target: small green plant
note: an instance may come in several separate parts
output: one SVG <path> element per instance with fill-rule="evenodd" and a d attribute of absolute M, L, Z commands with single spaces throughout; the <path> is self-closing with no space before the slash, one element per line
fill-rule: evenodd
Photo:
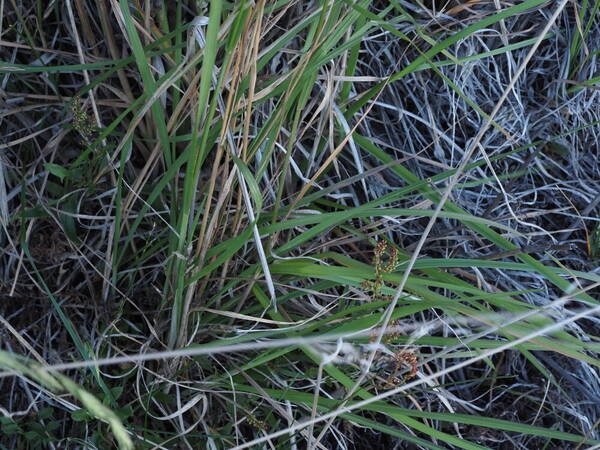
<path fill-rule="evenodd" d="M 20 356 L 13 355 L 4 351 L 0 351 L 0 369 L 17 371 L 43 385 L 48 389 L 54 392 L 68 393 L 77 399 L 80 403 L 82 408 L 82 421 L 86 420 L 86 415 L 97 421 L 102 421 L 108 425 L 119 448 L 126 450 L 134 448 L 133 443 L 120 418 L 113 410 L 106 406 L 92 394 L 67 377 L 59 373 L 53 373 L 46 371 L 44 367 L 38 363 Z M 21 434 L 27 439 L 38 441 L 53 438 L 49 432 L 57 428 L 56 425 L 52 425 L 50 430 L 36 420 L 35 424 L 17 423 L 10 420 L 2 424 L 3 430 L 6 425 L 8 432 L 15 434 Z M 48 409 L 43 410 L 46 417 L 50 417 L 52 412 Z"/>
<path fill-rule="evenodd" d="M 47 448 L 51 444 L 59 441 L 55 434 L 56 430 L 60 428 L 60 423 L 53 419 L 54 409 L 50 407 L 40 409 L 36 414 L 29 414 L 25 416 L 16 418 L 8 417 L 0 417 L 0 430 L 2 435 L 7 436 L 21 436 L 27 443 L 29 447 L 34 449 L 43 448 Z"/>

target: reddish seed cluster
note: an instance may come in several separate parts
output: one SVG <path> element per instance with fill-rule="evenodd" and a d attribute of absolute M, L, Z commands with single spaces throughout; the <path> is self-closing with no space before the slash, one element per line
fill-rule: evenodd
<path fill-rule="evenodd" d="M 386 273 L 392 272 L 396 267 L 398 263 L 398 253 L 396 247 L 392 246 L 388 246 L 386 241 L 382 240 L 378 242 L 374 251 L 374 261 L 376 272 L 381 274 Z M 386 261 L 383 260 L 387 252 L 388 257 Z"/>
<path fill-rule="evenodd" d="M 405 378 L 407 379 L 411 379 L 415 377 L 417 373 L 418 360 L 416 355 L 411 351 L 403 351 L 395 353 L 394 357 L 398 364 L 398 369 L 403 366 L 411 369 Z"/>
<path fill-rule="evenodd" d="M 411 351 L 401 351 L 396 353 L 392 356 L 394 367 L 389 375 L 387 376 L 382 384 L 382 388 L 391 389 L 396 387 L 415 377 L 417 373 L 418 360 L 416 355 Z M 403 368 L 411 369 L 409 373 L 401 377 L 398 375 Z"/>
<path fill-rule="evenodd" d="M 375 269 L 375 275 L 374 280 L 365 281 L 362 285 L 364 289 L 372 291 L 371 298 L 374 300 L 390 300 L 390 298 L 384 295 L 382 291 L 385 284 L 383 278 L 384 274 L 392 272 L 398 266 L 398 251 L 394 246 L 390 246 L 386 241 L 382 240 L 377 243 L 374 252 L 373 264 Z M 402 383 L 415 377 L 417 373 L 418 359 L 414 352 L 405 350 L 394 353 L 393 358 L 394 368 L 389 376 L 385 380 L 384 387 L 389 388 L 395 387 Z M 383 342 L 386 344 L 400 337 L 401 333 L 398 331 L 386 334 Z M 411 369 L 409 373 L 403 377 L 396 376 L 403 368 Z M 392 328 L 400 325 L 400 320 L 398 319 L 391 323 Z M 369 340 L 372 342 L 376 340 L 376 335 Z"/>
<path fill-rule="evenodd" d="M 400 331 L 394 331 L 392 332 L 388 332 L 383 339 L 383 343 L 387 344 L 393 341 L 401 336 L 401 335 Z M 400 319 L 398 319 L 392 322 L 391 323 L 391 327 L 394 328 L 399 327 L 401 323 Z"/>
<path fill-rule="evenodd" d="M 386 241 L 382 240 L 377 243 L 377 244 L 374 250 L 374 257 L 373 262 L 375 270 L 375 275 L 374 280 L 364 281 L 361 286 L 366 290 L 372 291 L 372 298 L 375 300 L 390 300 L 382 292 L 384 285 L 383 274 L 392 272 L 397 267 L 398 261 L 398 253 L 396 248 L 388 245 Z"/>

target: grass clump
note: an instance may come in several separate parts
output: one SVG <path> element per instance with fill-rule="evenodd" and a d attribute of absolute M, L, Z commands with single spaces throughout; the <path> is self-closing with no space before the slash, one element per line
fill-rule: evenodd
<path fill-rule="evenodd" d="M 0 230 L 1 444 L 4 448 L 81 446 L 103 448 L 586 448 L 598 445 L 600 406 L 598 319 L 599 134 L 597 57 L 600 43 L 599 2 L 446 3 L 357 0 L 156 2 L 67 0 L 57 3 L 15 1 L 0 4 Z"/>

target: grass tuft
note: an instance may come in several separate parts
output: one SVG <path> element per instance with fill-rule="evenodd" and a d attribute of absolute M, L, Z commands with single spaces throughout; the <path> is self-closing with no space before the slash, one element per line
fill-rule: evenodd
<path fill-rule="evenodd" d="M 574 448 L 600 446 L 599 314 L 600 200 L 599 91 L 600 1 L 418 2 L 360 0 L 114 1 L 67 0 L 58 2 L 12 0 L 0 3 L 0 440 L 1 448 L 332 448 Z"/>

